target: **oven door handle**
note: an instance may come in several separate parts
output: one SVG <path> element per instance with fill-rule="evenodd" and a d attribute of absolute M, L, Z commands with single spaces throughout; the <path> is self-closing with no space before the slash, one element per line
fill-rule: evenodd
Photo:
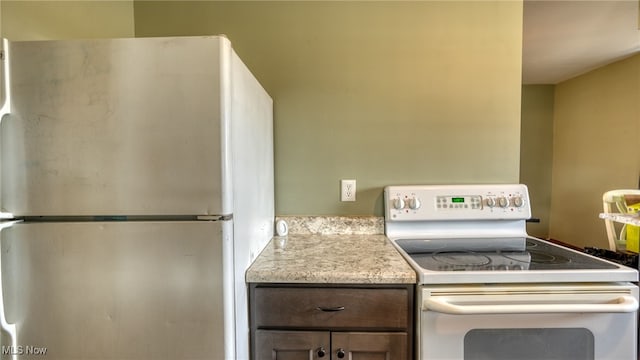
<path fill-rule="evenodd" d="M 433 311 L 446 314 L 461 315 L 488 314 L 522 314 L 545 313 L 627 313 L 636 312 L 639 307 L 638 301 L 635 297 L 625 295 L 600 303 L 538 303 L 526 304 L 494 303 L 486 305 L 471 305 L 457 304 L 450 302 L 445 298 L 430 297 L 424 300 L 423 306 L 423 310 Z"/>

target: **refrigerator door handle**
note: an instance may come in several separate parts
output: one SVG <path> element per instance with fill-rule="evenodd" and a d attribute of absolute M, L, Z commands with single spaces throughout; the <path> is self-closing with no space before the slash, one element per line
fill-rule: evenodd
<path fill-rule="evenodd" d="M 10 339 L 11 359 L 16 359 L 17 354 L 16 352 L 17 346 L 17 342 L 16 325 L 8 322 L 6 318 L 5 308 L 5 304 L 3 288 L 2 259 L 2 254 L 5 251 L 0 251 L 0 328 L 8 334 Z M 8 228 L 21 221 L 10 221 L 8 222 L 0 222 L 0 241 L 2 238 L 2 231 Z"/>
<path fill-rule="evenodd" d="M 0 126 L 5 116 L 9 114 L 11 110 L 10 82 L 9 59 L 9 41 L 6 39 L 1 39 L 0 58 L 1 63 L 0 70 Z M 12 214 L 4 212 L 4 207 L 2 199 L 2 168 L 3 170 L 2 161 L 2 150 L 1 135 L 0 137 L 0 219 L 13 218 Z M 1 134 L 1 125 L 0 127 L 0 136 Z"/>

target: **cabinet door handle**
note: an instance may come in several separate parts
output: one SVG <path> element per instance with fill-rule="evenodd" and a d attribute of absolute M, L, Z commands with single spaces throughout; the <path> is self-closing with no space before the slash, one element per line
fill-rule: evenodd
<path fill-rule="evenodd" d="M 324 307 L 320 306 L 316 308 L 316 310 L 326 312 L 336 312 L 345 310 L 345 307 L 343 306 L 331 307 Z"/>
<path fill-rule="evenodd" d="M 321 347 L 317 350 L 317 355 L 319 358 L 323 358 L 326 354 L 325 348 Z"/>
<path fill-rule="evenodd" d="M 340 348 L 341 349 L 338 349 L 336 353 L 337 357 L 341 359 L 345 357 L 345 353 L 344 349 Z"/>

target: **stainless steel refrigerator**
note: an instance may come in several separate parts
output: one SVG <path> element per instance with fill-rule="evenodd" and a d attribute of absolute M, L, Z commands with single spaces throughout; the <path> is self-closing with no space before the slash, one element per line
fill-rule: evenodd
<path fill-rule="evenodd" d="M 2 71 L 2 117 L 0 124 L 1 287 L 0 300 L 2 359 L 248 359 L 248 319 L 245 271 L 272 236 L 274 218 L 272 100 L 235 53 L 227 37 L 203 37 L 112 39 L 60 41 L 3 42 Z"/>

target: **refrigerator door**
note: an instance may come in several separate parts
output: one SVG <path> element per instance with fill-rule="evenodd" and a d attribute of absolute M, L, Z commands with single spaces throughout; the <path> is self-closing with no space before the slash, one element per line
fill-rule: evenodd
<path fill-rule="evenodd" d="M 227 215 L 232 213 L 227 123 L 229 82 L 228 72 L 232 48 L 225 37 L 186 37 L 175 38 L 100 39 L 94 40 L 8 42 L 5 63 L 9 69 L 10 114 L 1 120 L 1 211 L 18 216 L 163 215 Z"/>
<path fill-rule="evenodd" d="M 227 222 L 141 222 L 19 223 L 1 230 L 2 320 L 2 359 L 13 359 L 12 355 L 28 355 L 26 351 L 39 352 L 33 359 L 216 359 L 234 359 L 233 326 L 225 326 L 225 318 L 233 324 L 233 312 L 224 299 L 230 293 L 225 289 L 233 280 L 225 281 L 223 274 L 228 264 L 223 252 L 230 240 L 225 238 Z"/>

